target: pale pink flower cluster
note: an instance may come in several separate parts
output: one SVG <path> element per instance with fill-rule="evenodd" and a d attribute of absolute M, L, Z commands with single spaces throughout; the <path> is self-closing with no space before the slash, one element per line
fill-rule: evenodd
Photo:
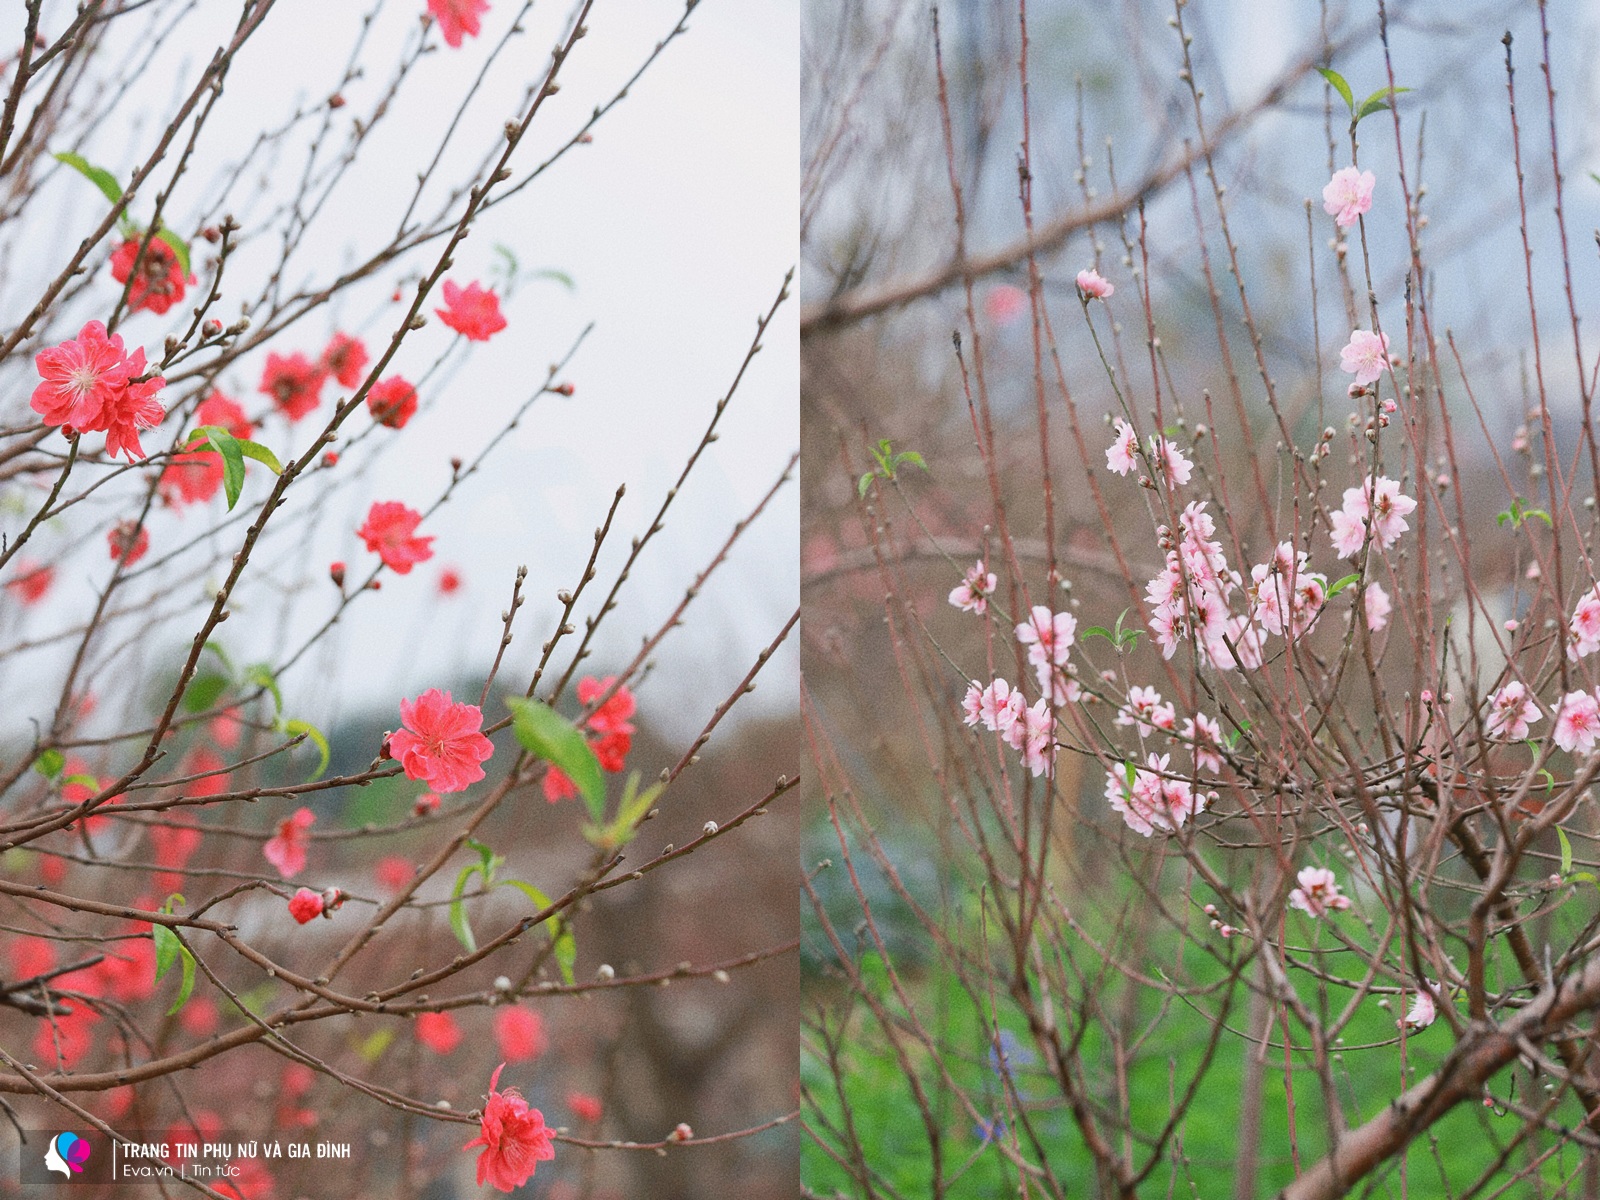
<path fill-rule="evenodd" d="M 989 597 L 994 593 L 997 583 L 996 575 L 987 571 L 983 561 L 979 560 L 967 571 L 961 583 L 949 593 L 949 603 L 961 610 L 981 614 L 986 611 Z"/>
<path fill-rule="evenodd" d="M 1341 349 L 1340 370 L 1354 374 L 1354 383 L 1360 387 L 1377 381 L 1388 366 L 1388 335 L 1358 329 L 1353 331 L 1347 345 Z"/>
<path fill-rule="evenodd" d="M 1554 728 L 1554 740 L 1564 751 L 1587 754 L 1592 750 L 1600 736 L 1600 702 L 1592 692 L 1574 691 L 1566 694 L 1557 709 Z"/>
<path fill-rule="evenodd" d="M 1181 728 L 1181 735 L 1190 744 L 1197 770 L 1215 773 L 1222 771 L 1223 762 L 1220 752 L 1223 745 L 1223 733 L 1219 722 L 1214 718 L 1198 712 L 1193 718 L 1185 718 Z"/>
<path fill-rule="evenodd" d="M 1032 607 L 1029 620 L 1016 626 L 1015 633 L 1021 643 L 1029 647 L 1028 654 L 1043 700 L 1052 705 L 1078 701 L 1081 697 L 1080 685 L 1069 675 L 1068 661 L 1076 630 L 1076 618 L 1068 613 L 1053 613 L 1048 607 L 1040 605 Z"/>
<path fill-rule="evenodd" d="M 1214 539 L 1215 524 L 1203 501 L 1189 503 L 1179 516 L 1180 535 L 1175 547 L 1167 551 L 1165 569 L 1147 583 L 1146 598 L 1153 610 L 1149 620 L 1150 629 L 1165 658 L 1171 658 L 1180 644 L 1193 637 L 1203 660 L 1232 666 L 1234 657 L 1227 650 L 1226 638 L 1237 640 L 1244 627 L 1242 618 L 1230 620 L 1228 602 L 1240 579 L 1228 567 L 1221 543 Z"/>
<path fill-rule="evenodd" d="M 1147 754 L 1147 769 L 1134 769 L 1131 781 L 1127 770 L 1107 771 L 1104 795 L 1111 807 L 1122 815 L 1127 825 L 1142 836 L 1149 837 L 1157 829 L 1175 832 L 1189 819 L 1204 809 L 1205 802 L 1188 781 L 1169 775 L 1169 755 Z"/>
<path fill-rule="evenodd" d="M 1327 581 L 1325 576 L 1310 569 L 1308 557 L 1304 551 L 1296 553 L 1291 542 L 1279 543 L 1271 561 L 1252 567 L 1250 592 L 1254 601 L 1251 612 L 1252 621 L 1268 633 L 1298 640 L 1314 628 L 1327 601 Z"/>
<path fill-rule="evenodd" d="M 1187 485 L 1192 476 L 1193 464 L 1180 448 L 1163 435 L 1151 434 L 1148 440 L 1149 453 L 1169 488 Z M 1137 466 L 1138 443 L 1134 428 L 1126 421 L 1120 418 L 1115 421 L 1115 435 L 1112 445 L 1105 451 L 1107 469 L 1124 477 Z"/>
<path fill-rule="evenodd" d="M 1380 477 L 1374 481 L 1369 479 L 1362 487 L 1345 489 L 1342 508 L 1330 515 L 1330 537 L 1337 553 L 1343 558 L 1354 558 L 1366 541 L 1369 523 L 1372 537 L 1380 548 L 1388 548 L 1410 527 L 1404 518 L 1416 509 L 1416 501 L 1400 492 L 1398 483 L 1386 477 Z"/>
<path fill-rule="evenodd" d="M 1116 725 L 1124 727 L 1136 726 L 1140 737 L 1148 737 L 1155 728 L 1170 733 L 1178 727 L 1175 706 L 1170 702 L 1164 702 L 1160 693 L 1154 687 L 1136 686 L 1129 689 L 1126 701 L 1119 710 L 1115 720 Z"/>
<path fill-rule="evenodd" d="M 1569 623 L 1567 654 L 1570 659 L 1580 659 L 1600 649 L 1600 584 L 1598 584 L 1580 598 Z"/>
<path fill-rule="evenodd" d="M 1114 286 L 1106 280 L 1094 268 L 1088 268 L 1079 272 L 1076 278 L 1076 284 L 1084 298 L 1094 298 L 1103 300 L 1114 294 Z"/>
<path fill-rule="evenodd" d="M 1291 891 L 1288 898 L 1291 906 L 1299 909 L 1314 918 L 1320 918 L 1330 911 L 1349 909 L 1351 900 L 1340 892 L 1335 875 L 1330 869 L 1319 867 L 1305 867 L 1298 872 L 1297 879 L 1299 886 Z"/>
<path fill-rule="evenodd" d="M 1350 227 L 1371 208 L 1375 177 L 1371 171 L 1360 171 L 1356 166 L 1349 166 L 1335 172 L 1323 190 L 1324 208 L 1328 214 L 1334 216 L 1336 223 L 1341 229 Z"/>
<path fill-rule="evenodd" d="M 1522 741 L 1528 737 L 1530 724 L 1543 719 L 1539 707 L 1522 682 L 1513 680 L 1490 696 L 1488 704 L 1488 717 L 1486 723 L 1486 734 L 1490 739 L 1506 741 Z"/>
<path fill-rule="evenodd" d="M 1024 765 L 1035 777 L 1044 774 L 1054 758 L 1053 720 L 1048 701 L 1042 698 L 1029 707 L 1020 689 L 1013 689 L 1004 678 L 997 678 L 986 687 L 970 682 L 963 701 L 964 723 L 974 726 L 980 724 L 999 735 L 1022 756 Z"/>

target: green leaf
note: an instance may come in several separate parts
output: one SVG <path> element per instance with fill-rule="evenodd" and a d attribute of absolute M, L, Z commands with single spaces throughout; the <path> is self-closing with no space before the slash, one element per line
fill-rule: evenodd
<path fill-rule="evenodd" d="M 1356 125 L 1366 117 L 1376 112 L 1388 110 L 1395 95 L 1412 90 L 1404 87 L 1383 87 L 1374 92 L 1355 109 L 1352 125 Z"/>
<path fill-rule="evenodd" d="M 449 920 L 450 926 L 457 939 L 469 953 L 476 952 L 476 944 L 462 898 L 468 881 L 475 875 L 481 873 L 482 868 L 475 863 L 462 869 L 457 878 L 451 894 L 451 903 L 449 907 Z"/>
<path fill-rule="evenodd" d="M 1348 84 L 1340 74 L 1330 68 L 1320 68 L 1316 70 L 1344 100 L 1352 113 L 1356 110 L 1352 91 Z"/>
<path fill-rule="evenodd" d="M 1329 587 L 1326 594 L 1328 599 L 1331 599 L 1343 590 L 1360 581 L 1360 573 L 1352 573 L 1338 580 Z"/>
<path fill-rule="evenodd" d="M 183 948 L 182 944 L 170 927 L 162 924 L 153 924 L 152 931 L 156 952 L 155 981 L 159 982 L 179 958 Z"/>
<path fill-rule="evenodd" d="M 227 670 L 230 676 L 234 673 L 234 667 L 229 657 L 220 644 L 214 640 L 205 642 L 204 649 L 214 654 Z"/>
<path fill-rule="evenodd" d="M 1079 632 L 1078 639 L 1081 642 L 1096 636 L 1102 637 L 1111 642 L 1115 641 L 1111 632 L 1100 626 L 1092 626 Z"/>
<path fill-rule="evenodd" d="M 575 280 L 565 272 L 554 269 L 547 268 L 529 272 L 526 276 L 520 277 L 530 280 L 537 280 L 548 279 L 563 285 L 568 291 L 576 292 Z"/>
<path fill-rule="evenodd" d="M 175 1014 L 183 1007 L 192 993 L 195 981 L 196 967 L 194 956 L 186 946 L 180 946 L 182 958 L 182 977 L 179 992 L 173 1004 L 167 1011 L 167 1015 Z"/>
<path fill-rule="evenodd" d="M 102 785 L 95 776 L 86 774 L 74 774 L 62 780 L 63 787 L 75 785 L 89 788 L 94 791 L 98 791 Z"/>
<path fill-rule="evenodd" d="M 1126 781 L 1130 794 L 1135 785 L 1137 772 L 1134 764 L 1130 761 L 1123 764 Z"/>
<path fill-rule="evenodd" d="M 236 439 L 242 456 L 264 464 L 274 475 L 281 475 L 283 471 L 281 463 L 270 449 L 256 441 L 245 439 Z"/>
<path fill-rule="evenodd" d="M 275 716 L 282 712 L 283 700 L 281 692 L 269 664 L 265 663 L 256 663 L 246 667 L 244 675 L 245 680 L 267 690 L 273 697 L 275 704 Z"/>
<path fill-rule="evenodd" d="M 492 884 L 495 871 L 505 861 L 502 857 L 495 854 L 491 847 L 475 839 L 468 838 L 464 844 L 478 853 L 480 857 L 480 862 L 486 884 Z"/>
<path fill-rule="evenodd" d="M 903 464 L 908 464 L 918 467 L 926 472 L 929 470 L 922 455 L 917 451 L 900 452 L 893 457 L 891 465 L 896 469 Z"/>
<path fill-rule="evenodd" d="M 189 451 L 208 449 L 216 450 L 222 456 L 224 467 L 224 485 L 228 511 L 233 510 L 240 496 L 244 479 L 243 452 L 239 440 L 226 430 L 218 426 L 209 425 L 200 427 L 186 439 L 186 447 Z"/>
<path fill-rule="evenodd" d="M 1569 838 L 1560 826 L 1555 826 L 1560 845 L 1561 863 L 1560 871 L 1562 876 L 1566 877 L 1571 873 L 1573 854 Z"/>
<path fill-rule="evenodd" d="M 591 819 L 597 825 L 603 822 L 605 803 L 605 781 L 599 762 L 583 733 L 571 722 L 540 701 L 508 696 L 507 703 L 514 715 L 514 734 L 526 750 L 560 768 L 575 784 L 583 797 Z"/>
<path fill-rule="evenodd" d="M 122 198 L 123 192 L 113 175 L 104 169 L 92 165 L 76 153 L 62 152 L 52 156 L 58 161 L 76 170 L 96 185 L 111 203 L 115 204 Z"/>
<path fill-rule="evenodd" d="M 868 491 L 875 476 L 875 472 L 867 472 L 862 475 L 858 483 L 858 499 L 864 499 Z"/>
<path fill-rule="evenodd" d="M 552 925 L 549 921 L 545 922 L 553 943 L 553 952 L 565 982 L 571 985 L 574 981 L 573 969 L 576 959 L 576 948 L 575 937 L 564 919 L 557 917 Z M 552 903 L 548 896 L 532 885 L 519 880 L 502 880 L 498 886 L 510 886 L 522 891 L 540 911 L 548 909 Z"/>
<path fill-rule="evenodd" d="M 205 673 L 194 678 L 185 692 L 183 699 L 183 705 L 186 711 L 193 713 L 203 712 L 213 707 L 215 703 L 232 682 L 230 678 L 218 673 Z"/>
<path fill-rule="evenodd" d="M 356 1049 L 357 1054 L 368 1064 L 376 1063 L 394 1039 L 395 1032 L 392 1026 L 376 1030 L 359 1043 Z"/>
<path fill-rule="evenodd" d="M 318 748 L 320 755 L 319 765 L 308 781 L 317 779 L 325 772 L 329 765 L 331 757 L 331 752 L 328 739 L 314 724 L 301 720 L 290 720 L 282 724 L 282 731 L 292 736 L 303 734 Z"/>
<path fill-rule="evenodd" d="M 156 232 L 155 237 L 167 245 L 172 251 L 180 267 L 183 276 L 186 280 L 191 275 L 190 256 L 190 251 L 187 243 L 171 230 L 163 228 Z"/>
<path fill-rule="evenodd" d="M 48 779 L 54 779 L 61 773 L 65 764 L 65 755 L 58 749 L 49 749 L 41 753 L 33 765 L 33 769 L 38 773 Z"/>

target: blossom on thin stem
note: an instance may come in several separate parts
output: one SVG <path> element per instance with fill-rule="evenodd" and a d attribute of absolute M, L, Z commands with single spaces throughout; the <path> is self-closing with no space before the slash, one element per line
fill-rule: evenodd
<path fill-rule="evenodd" d="M 1349 342 L 1341 351 L 1340 370 L 1353 374 L 1355 384 L 1363 386 L 1377 381 L 1388 366 L 1388 335 L 1359 329 L 1352 332 Z"/>
<path fill-rule="evenodd" d="M 418 537 L 415 532 L 422 519 L 420 513 L 399 502 L 375 502 L 369 510 L 366 521 L 356 532 L 363 540 L 368 550 L 378 554 L 385 565 L 399 574 L 408 574 L 413 566 L 432 557 L 432 536 Z"/>
<path fill-rule="evenodd" d="M 1587 753 L 1592 750 L 1600 736 L 1600 702 L 1593 693 L 1582 691 L 1568 692 L 1561 702 L 1556 714 L 1553 736 L 1558 746 L 1569 752 Z"/>
<path fill-rule="evenodd" d="M 1107 469 L 1121 476 L 1125 476 L 1137 466 L 1138 439 L 1133 426 L 1126 421 L 1120 418 L 1115 421 L 1115 437 L 1113 443 L 1105 452 Z"/>
<path fill-rule="evenodd" d="M 437 22 L 446 44 L 452 48 L 460 48 L 464 36 L 478 37 L 481 31 L 481 18 L 490 8 L 487 0 L 428 0 L 427 7 Z"/>
<path fill-rule="evenodd" d="M 1512 680 L 1489 697 L 1485 734 L 1493 740 L 1520 741 L 1529 737 L 1529 726 L 1543 718 L 1538 705 L 1521 681 Z"/>
<path fill-rule="evenodd" d="M 1336 171 L 1323 189 L 1324 211 L 1335 218 L 1337 226 L 1343 229 L 1352 226 L 1371 208 L 1375 179 L 1373 172 L 1360 170 L 1353 165 Z"/>
<path fill-rule="evenodd" d="M 949 593 L 948 602 L 963 611 L 981 614 L 986 611 L 989 597 L 993 594 L 997 585 L 997 578 L 995 574 L 986 570 L 984 562 L 980 559 L 967 572 L 960 583 Z"/>
<path fill-rule="evenodd" d="M 434 310 L 444 324 L 472 341 L 486 341 L 495 333 L 506 328 L 507 322 L 500 312 L 498 296 L 491 290 L 485 290 L 475 281 L 463 289 L 448 279 L 442 284 L 442 292 L 447 307 Z"/>
<path fill-rule="evenodd" d="M 424 780 L 439 793 L 457 793 L 485 777 L 481 764 L 492 756 L 494 746 L 482 732 L 482 711 L 475 705 L 453 702 L 450 692 L 431 688 L 412 700 L 402 700 L 399 707 L 404 727 L 389 738 L 390 751 L 401 764 L 408 779 Z"/>
<path fill-rule="evenodd" d="M 555 1152 L 541 1112 L 530 1107 L 515 1088 L 497 1092 L 497 1083 L 505 1064 L 501 1063 L 492 1074 L 488 1098 L 482 1113 L 479 1136 L 466 1144 L 463 1149 L 483 1147 L 476 1164 L 476 1177 L 479 1187 L 486 1183 L 498 1190 L 509 1192 L 534 1176 L 538 1162 L 552 1160 Z"/>
<path fill-rule="evenodd" d="M 1100 275 L 1098 271 L 1092 268 L 1086 268 L 1076 275 L 1076 284 L 1083 299 L 1105 299 L 1114 294 L 1114 286 Z"/>
<path fill-rule="evenodd" d="M 192 273 L 186 277 L 173 249 L 159 237 L 152 237 L 144 244 L 145 235 L 141 233 L 122 242 L 112 256 L 110 262 L 113 280 L 127 285 L 137 257 L 139 269 L 127 291 L 129 311 L 148 310 L 159 315 L 167 312 L 172 305 L 183 301 L 187 285 L 192 285 L 197 281 Z M 138 254 L 143 244 L 143 255 Z"/>
<path fill-rule="evenodd" d="M 309 838 L 306 832 L 316 819 L 315 815 L 309 808 L 303 807 L 279 823 L 276 835 L 263 845 L 263 854 L 285 879 L 291 878 L 303 870 L 306 864 Z"/>
<path fill-rule="evenodd" d="M 1299 909 L 1314 918 L 1320 918 L 1330 911 L 1349 909 L 1351 900 L 1340 892 L 1334 872 L 1326 868 L 1309 866 L 1299 870 L 1297 877 L 1298 886 L 1290 892 L 1288 899 L 1291 906 Z"/>

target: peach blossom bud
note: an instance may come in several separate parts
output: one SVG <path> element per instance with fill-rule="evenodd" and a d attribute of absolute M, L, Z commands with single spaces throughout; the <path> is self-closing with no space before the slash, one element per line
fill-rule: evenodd
<path fill-rule="evenodd" d="M 336 466 L 339 460 L 339 453 L 331 450 L 324 453 L 321 460 L 322 467 L 329 468 Z"/>
<path fill-rule="evenodd" d="M 332 109 L 336 110 L 345 106 L 346 102 L 342 94 L 336 93 L 328 98 L 328 106 Z"/>
<path fill-rule="evenodd" d="M 205 321 L 202 326 L 202 333 L 204 337 L 211 338 L 217 337 L 222 333 L 223 327 L 221 322 L 213 318 Z"/>
<path fill-rule="evenodd" d="M 210 243 L 215 243 L 219 241 L 221 236 L 219 229 L 215 226 L 207 226 L 200 232 L 203 239 Z"/>
<path fill-rule="evenodd" d="M 672 1142 L 684 1142 L 694 1138 L 693 1130 L 687 1123 L 679 1122 L 668 1136 L 668 1140 Z"/>
<path fill-rule="evenodd" d="M 323 916 L 331 920 L 331 913 L 341 906 L 347 898 L 347 894 L 339 887 L 335 886 L 326 889 L 322 892 L 321 897 L 323 908 Z"/>
<path fill-rule="evenodd" d="M 345 563 L 341 561 L 336 561 L 330 564 L 329 572 L 330 578 L 335 585 L 341 589 L 344 588 L 346 567 Z"/>
<path fill-rule="evenodd" d="M 573 384 L 568 382 L 558 385 L 551 389 L 554 393 L 569 397 L 573 395 L 575 390 Z"/>

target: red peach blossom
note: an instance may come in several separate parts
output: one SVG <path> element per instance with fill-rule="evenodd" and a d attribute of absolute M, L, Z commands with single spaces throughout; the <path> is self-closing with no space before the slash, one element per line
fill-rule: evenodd
<path fill-rule="evenodd" d="M 388 856 L 379 860 L 374 869 L 374 876 L 381 887 L 390 892 L 398 892 L 411 881 L 415 874 L 415 870 L 411 861 L 399 856 Z"/>
<path fill-rule="evenodd" d="M 370 551 L 378 553 L 383 563 L 399 574 L 408 574 L 414 565 L 432 557 L 432 536 L 418 537 L 414 533 L 422 518 L 421 514 L 399 502 L 374 502 L 363 526 L 356 531 Z"/>
<path fill-rule="evenodd" d="M 363 341 L 341 332 L 336 332 L 323 352 L 320 361 L 321 368 L 334 377 L 341 387 L 355 389 L 363 379 L 369 356 Z"/>
<path fill-rule="evenodd" d="M 440 573 L 437 585 L 439 593 L 444 596 L 451 596 L 458 592 L 462 585 L 462 579 L 458 570 L 453 567 L 445 567 Z"/>
<path fill-rule="evenodd" d="M 497 1009 L 492 1025 L 493 1035 L 502 1055 L 509 1061 L 534 1061 L 544 1053 L 549 1043 L 541 1014 L 519 1005 L 508 1005 Z"/>
<path fill-rule="evenodd" d="M 40 352 L 34 361 L 42 381 L 32 393 L 31 406 L 43 419 L 45 424 L 55 426 L 68 425 L 80 430 L 89 428 L 99 421 L 104 410 L 127 385 L 130 375 L 128 358 L 120 335 L 109 335 L 103 322 L 91 321 L 82 327 L 79 336 Z"/>
<path fill-rule="evenodd" d="M 196 283 L 193 273 L 186 278 L 173 249 L 159 237 L 151 237 L 139 256 L 144 235 L 140 234 L 123 242 L 113 254 L 110 262 L 113 280 L 126 285 L 138 259 L 138 270 L 128 288 L 128 305 L 131 312 L 146 309 L 159 315 L 165 314 L 172 305 L 183 300 L 187 286 Z"/>
<path fill-rule="evenodd" d="M 477 37 L 481 30 L 481 16 L 489 10 L 488 0 L 428 0 L 428 9 L 437 22 L 447 45 L 457 49 L 462 43 L 463 35 Z"/>
<path fill-rule="evenodd" d="M 165 409 L 154 397 L 166 383 L 160 375 L 144 379 L 132 379 L 105 405 L 100 419 L 94 424 L 77 426 L 84 431 L 102 431 L 106 433 L 106 454 L 111 457 L 122 455 L 129 461 L 146 458 L 139 439 L 139 431 L 155 427 L 165 416 Z M 135 350 L 127 361 L 130 377 L 142 376 L 146 367 L 144 351 L 140 348 Z"/>
<path fill-rule="evenodd" d="M 400 375 L 384 378 L 368 391 L 367 402 L 369 410 L 377 423 L 390 428 L 398 429 L 403 427 L 416 412 L 418 400 L 415 388 Z"/>
<path fill-rule="evenodd" d="M 476 1179 L 480 1186 L 487 1183 L 498 1190 L 508 1192 L 522 1185 L 535 1175 L 537 1162 L 552 1160 L 556 1154 L 541 1112 L 530 1107 L 514 1087 L 500 1093 L 495 1089 L 504 1066 L 503 1062 L 492 1075 L 488 1098 L 482 1113 L 480 1135 L 462 1148 L 484 1147 L 477 1161 Z"/>
<path fill-rule="evenodd" d="M 485 290 L 475 281 L 463 289 L 447 279 L 441 287 L 447 307 L 434 310 L 444 324 L 471 340 L 486 341 L 495 333 L 506 328 L 507 323 L 500 311 L 498 297 L 492 290 Z"/>
<path fill-rule="evenodd" d="M 164 824 L 148 825 L 148 833 L 157 865 L 170 870 L 181 870 L 199 847 L 204 837 L 198 826 L 198 819 L 191 813 L 179 813 L 163 815 Z"/>
<path fill-rule="evenodd" d="M 149 531 L 145 526 L 135 521 L 124 519 L 108 531 L 109 554 L 113 561 L 122 560 L 125 567 L 131 567 L 147 553 L 150 541 Z"/>
<path fill-rule="evenodd" d="M 434 1053 L 444 1055 L 451 1053 L 461 1043 L 463 1035 L 453 1015 L 447 1012 L 425 1012 L 418 1017 L 416 1023 L 416 1036 L 418 1041 Z"/>
<path fill-rule="evenodd" d="M 459 792 L 485 777 L 480 764 L 490 758 L 494 750 L 491 741 L 481 733 L 483 715 L 477 706 L 453 702 L 450 692 L 429 689 L 413 700 L 402 700 L 399 707 L 404 727 L 390 737 L 390 750 L 411 780 L 424 780 L 439 793 Z"/>
<path fill-rule="evenodd" d="M 279 872 L 284 879 L 290 878 L 305 868 L 309 840 L 306 831 L 316 820 L 315 814 L 308 808 L 302 807 L 279 823 L 277 834 L 263 845 L 264 856 Z"/>
<path fill-rule="evenodd" d="M 270 353 L 258 390 L 272 398 L 274 404 L 292 422 L 298 421 L 315 409 L 321 403 L 321 391 L 327 374 L 303 354 L 297 352 L 287 356 Z"/>
<path fill-rule="evenodd" d="M 99 1012 L 81 1000 L 74 1004 L 72 1013 L 40 1019 L 33 1045 L 34 1059 L 40 1063 L 59 1064 L 68 1069 L 74 1067 L 87 1053 L 93 1045 L 94 1027 L 100 1018 Z"/>
<path fill-rule="evenodd" d="M 45 937 L 29 935 L 18 938 L 9 947 L 10 973 L 7 978 L 9 983 L 26 980 L 51 970 L 56 964 L 54 943 Z"/>
<path fill-rule="evenodd" d="M 413 813 L 417 816 L 425 816 L 438 810 L 442 802 L 439 795 L 431 791 L 427 791 L 418 796 L 413 807 Z"/>
<path fill-rule="evenodd" d="M 215 1032 L 220 1023 L 220 1014 L 214 1001 L 208 996 L 195 996 L 190 999 L 180 1011 L 179 1022 L 185 1031 L 196 1037 L 205 1037 Z"/>
<path fill-rule="evenodd" d="M 55 574 L 54 567 L 24 559 L 17 562 L 18 574 L 6 582 L 5 586 L 23 605 L 33 605 L 42 600 L 52 586 Z"/>
<path fill-rule="evenodd" d="M 303 887 L 298 889 L 288 903 L 288 911 L 296 922 L 303 925 L 323 913 L 324 907 L 322 895 L 308 888 Z"/>
<path fill-rule="evenodd" d="M 588 1094 L 579 1092 L 570 1092 L 567 1097 L 568 1107 L 579 1120 L 591 1124 L 599 1122 L 603 1114 L 603 1106 L 598 1098 Z"/>
<path fill-rule="evenodd" d="M 554 803 L 577 796 L 578 790 L 574 782 L 556 766 L 552 765 L 548 767 L 542 782 L 542 789 L 547 802 Z"/>

